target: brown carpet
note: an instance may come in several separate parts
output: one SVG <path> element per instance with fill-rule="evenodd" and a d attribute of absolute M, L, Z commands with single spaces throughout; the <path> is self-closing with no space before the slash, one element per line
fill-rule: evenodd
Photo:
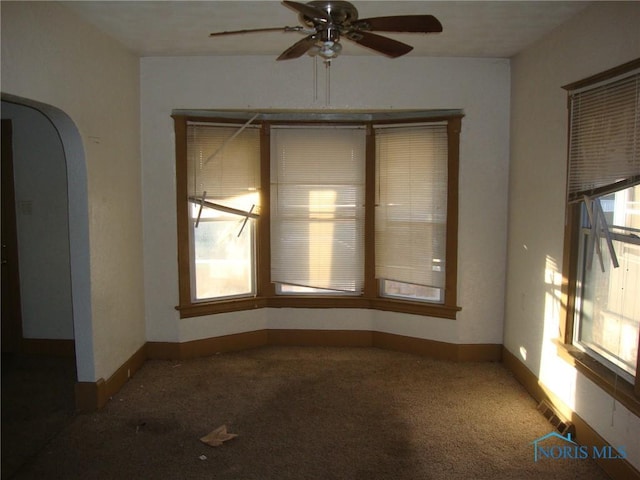
<path fill-rule="evenodd" d="M 449 479 L 603 479 L 608 477 L 590 460 L 559 460 L 545 459 L 534 462 L 532 441 L 552 431 L 529 395 L 500 363 L 449 363 L 406 354 L 366 348 L 292 348 L 271 347 L 180 362 L 149 361 L 100 413 L 79 415 L 34 457 L 29 458 L 12 478 L 21 479 L 279 479 Z M 214 449 L 202 443 L 198 439 L 224 423 L 237 437 Z"/>

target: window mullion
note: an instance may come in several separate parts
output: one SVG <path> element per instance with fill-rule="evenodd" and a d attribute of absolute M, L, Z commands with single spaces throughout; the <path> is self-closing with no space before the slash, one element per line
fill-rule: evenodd
<path fill-rule="evenodd" d="M 457 306 L 457 268 L 458 260 L 457 256 L 458 246 L 458 213 L 459 159 L 459 147 L 462 122 L 460 116 L 449 120 L 447 126 L 448 143 L 447 192 L 446 247 L 446 269 L 444 301 L 445 305 L 453 307 Z"/>
<path fill-rule="evenodd" d="M 376 194 L 375 190 L 376 184 L 376 171 L 375 130 L 370 123 L 367 126 L 365 164 L 365 229 L 364 280 L 364 295 L 368 298 L 375 298 L 378 294 L 378 283 L 375 277 L 375 210 Z"/>
<path fill-rule="evenodd" d="M 175 132 L 176 178 L 177 218 L 178 246 L 178 262 L 179 304 L 181 308 L 191 305 L 191 292 L 190 239 L 190 206 L 187 200 L 188 196 L 187 137 L 187 119 L 183 116 L 174 116 L 174 122 Z"/>
<path fill-rule="evenodd" d="M 258 230 L 257 267 L 256 266 L 258 295 L 267 297 L 275 295 L 275 288 L 271 280 L 270 267 L 271 269 L 271 232 L 270 228 L 271 218 L 270 160 L 271 144 L 271 126 L 269 122 L 264 122 L 261 129 L 260 146 L 261 150 L 260 169 L 261 193 L 261 204 L 260 217 L 258 221 Z"/>

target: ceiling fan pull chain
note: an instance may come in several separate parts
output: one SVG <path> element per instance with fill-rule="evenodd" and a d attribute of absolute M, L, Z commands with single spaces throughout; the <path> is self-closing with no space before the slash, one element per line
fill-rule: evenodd
<path fill-rule="evenodd" d="M 318 98 L 318 61 L 317 56 L 313 56 L 313 80 L 314 98 L 314 102 L 317 102 Z"/>
<path fill-rule="evenodd" d="M 324 61 L 325 65 L 326 77 L 326 83 L 325 106 L 329 106 L 331 102 L 331 77 L 330 73 L 331 69 L 331 59 L 328 59 Z"/>

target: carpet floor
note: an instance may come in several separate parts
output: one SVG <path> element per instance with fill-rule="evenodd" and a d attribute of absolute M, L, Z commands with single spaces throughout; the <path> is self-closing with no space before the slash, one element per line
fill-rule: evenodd
<path fill-rule="evenodd" d="M 370 348 L 323 348 L 269 347 L 184 361 L 148 361 L 100 413 L 76 415 L 34 455 L 30 455 L 8 479 L 236 479 L 240 480 L 335 479 L 391 480 L 454 479 L 604 479 L 609 478 L 590 459 L 534 459 L 533 441 L 553 431 L 551 426 L 536 409 L 534 401 L 501 363 L 456 363 Z M 238 436 L 217 447 L 207 446 L 198 439 L 222 425 Z"/>

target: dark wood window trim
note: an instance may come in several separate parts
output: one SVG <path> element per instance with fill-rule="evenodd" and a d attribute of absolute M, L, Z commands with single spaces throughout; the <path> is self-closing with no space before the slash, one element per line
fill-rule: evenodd
<path fill-rule="evenodd" d="M 556 343 L 559 356 L 571 365 L 635 414 L 640 417 L 640 384 L 638 370 L 636 370 L 635 385 L 629 382 L 592 357 L 577 348 L 573 344 L 576 292 L 575 280 L 577 273 L 578 251 L 577 245 L 578 239 L 580 208 L 580 204 L 573 204 L 567 206 L 567 218 L 565 228 L 565 233 L 562 290 L 562 302 L 564 306 L 560 321 L 560 336 Z"/>
<path fill-rule="evenodd" d="M 563 255 L 562 301 L 563 307 L 560 322 L 560 334 L 556 343 L 559 356 L 573 366 L 580 372 L 636 415 L 640 417 L 640 348 L 639 350 L 634 384 L 629 382 L 595 359 L 573 345 L 575 309 L 577 295 L 576 284 L 578 257 L 578 243 L 581 208 L 581 203 L 567 203 L 566 210 Z M 622 65 L 563 87 L 567 92 L 579 89 L 603 82 L 640 67 L 640 58 Z"/>
<path fill-rule="evenodd" d="M 312 114 L 293 115 L 296 120 L 280 120 L 276 114 L 273 119 L 259 119 L 254 122 L 261 124 L 261 215 L 257 222 L 256 269 L 257 296 L 252 297 L 196 302 L 191 301 L 189 237 L 189 219 L 187 183 L 187 155 L 186 132 L 188 122 L 220 122 L 241 125 L 248 119 L 240 112 L 222 116 L 200 116 L 180 112 L 172 115 L 175 127 L 176 169 L 176 192 L 179 287 L 179 304 L 176 308 L 183 318 L 268 307 L 281 308 L 357 308 L 399 312 L 455 320 L 457 312 L 462 309 L 457 304 L 457 266 L 459 146 L 462 112 L 443 114 L 435 112 L 431 115 L 417 115 L 413 112 L 402 114 L 341 115 L 332 113 L 328 119 Z M 363 294 L 356 296 L 306 296 L 276 295 L 274 284 L 270 280 L 270 191 L 269 138 L 271 125 L 279 123 L 323 123 L 357 124 L 365 126 L 367 133 L 367 150 L 365 180 L 365 284 Z M 448 266 L 444 294 L 444 302 L 440 304 L 388 298 L 380 296 L 378 281 L 375 277 L 374 225 L 375 181 L 375 139 L 372 126 L 384 123 L 400 123 L 438 122 L 447 121 L 448 131 L 448 185 L 446 262 Z"/>

